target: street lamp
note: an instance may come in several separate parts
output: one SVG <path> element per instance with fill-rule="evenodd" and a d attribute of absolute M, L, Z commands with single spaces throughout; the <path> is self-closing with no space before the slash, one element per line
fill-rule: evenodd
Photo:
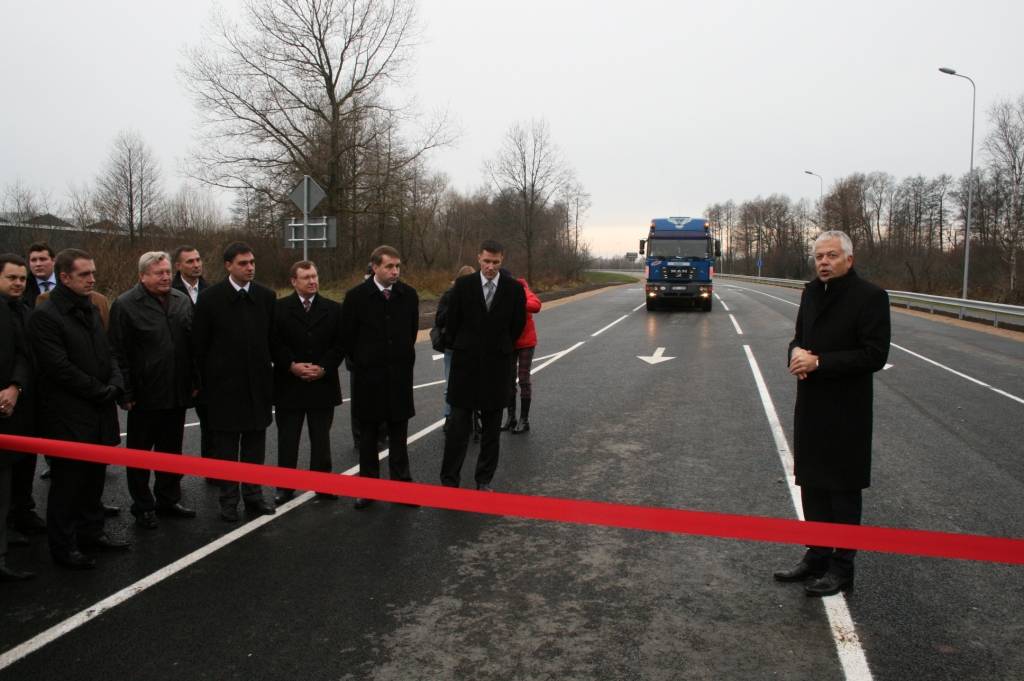
<path fill-rule="evenodd" d="M 823 212 L 823 177 L 809 170 L 804 170 L 805 174 L 811 175 L 817 177 L 819 180 L 819 225 L 821 230 L 824 231 Z"/>
<path fill-rule="evenodd" d="M 968 201 L 964 241 L 964 267 L 962 293 L 962 298 L 966 299 L 968 292 L 968 282 L 971 220 L 973 193 L 973 163 L 974 147 L 976 100 L 976 87 L 974 81 L 968 76 L 957 73 L 954 69 L 940 66 L 939 71 L 945 74 L 960 77 L 969 81 L 972 86 L 972 119 Z M 963 310 L 961 309 L 959 318 L 963 318 Z"/>

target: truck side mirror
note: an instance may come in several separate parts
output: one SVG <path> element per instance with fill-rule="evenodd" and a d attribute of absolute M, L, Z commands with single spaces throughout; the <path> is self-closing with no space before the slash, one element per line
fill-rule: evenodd
<path fill-rule="evenodd" d="M 715 257 L 721 257 L 721 242 L 718 238 L 715 241 L 715 246 L 714 250 L 715 254 Z"/>
<path fill-rule="evenodd" d="M 644 255 L 645 251 L 646 240 L 642 238 L 639 242 L 639 253 L 640 255 Z"/>

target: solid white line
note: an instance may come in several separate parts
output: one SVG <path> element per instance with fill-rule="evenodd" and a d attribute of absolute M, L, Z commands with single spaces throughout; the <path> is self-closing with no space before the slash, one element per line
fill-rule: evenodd
<path fill-rule="evenodd" d="M 636 311 L 646 306 L 646 302 L 640 305 L 639 305 L 631 310 L 631 312 Z"/>
<path fill-rule="evenodd" d="M 0 655 L 0 671 L 39 649 L 92 620 L 111 609 L 230 544 L 314 498 L 314 492 L 304 492 L 288 502 L 278 507 L 276 515 L 263 515 L 230 532 L 92 605 Z M 536 373 L 583 345 L 582 341 L 562 351 L 556 353 L 546 362 L 532 369 L 531 374 Z M 446 419 L 442 418 L 408 437 L 407 444 L 413 443 L 442 426 Z M 340 474 L 351 476 L 357 474 L 359 469 L 358 464 Z M 385 449 L 379 453 L 379 460 L 387 458 L 389 450 Z"/>
<path fill-rule="evenodd" d="M 753 289 L 734 285 L 725 285 L 731 288 L 756 293 L 773 299 L 799 308 L 799 304 L 782 298 Z"/>
<path fill-rule="evenodd" d="M 822 599 L 845 678 L 849 681 L 869 681 L 873 678 L 846 602 L 845 597 L 840 594 Z M 799 491 L 793 476 L 793 459 L 773 402 L 756 360 L 748 344 L 743 346 L 747 357 L 785 474 L 793 506 L 799 519 L 804 520 Z"/>
<path fill-rule="evenodd" d="M 987 383 L 951 368 L 938 362 L 910 350 L 895 343 L 890 343 L 892 346 L 924 361 L 951 373 L 964 379 L 991 390 L 999 394 L 1009 398 L 1019 403 L 1024 404 L 1024 399 L 1015 395 L 994 387 Z"/>
<path fill-rule="evenodd" d="M 729 314 L 729 317 L 738 335 L 743 335 L 743 332 L 735 318 L 732 314 Z"/>
<path fill-rule="evenodd" d="M 599 335 L 616 324 L 627 318 L 628 315 L 624 315 L 597 331 L 591 334 L 591 337 L 595 337 Z"/>

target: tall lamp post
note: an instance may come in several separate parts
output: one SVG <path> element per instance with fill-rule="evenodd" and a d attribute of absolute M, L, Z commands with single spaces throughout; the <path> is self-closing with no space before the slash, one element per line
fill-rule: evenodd
<path fill-rule="evenodd" d="M 964 239 L 964 267 L 962 293 L 962 298 L 966 299 L 968 294 L 968 283 L 971 221 L 973 193 L 973 163 L 974 147 L 976 100 L 976 87 L 974 81 L 968 76 L 957 73 L 954 69 L 940 66 L 939 71 L 945 74 L 964 78 L 972 84 L 972 116 L 969 183 L 968 203 Z M 963 310 L 961 309 L 959 318 L 963 318 Z"/>
<path fill-rule="evenodd" d="M 819 180 L 819 225 L 821 230 L 824 231 L 823 210 L 824 209 L 823 202 L 823 177 L 809 170 L 804 170 L 805 174 L 811 175 L 817 177 Z"/>

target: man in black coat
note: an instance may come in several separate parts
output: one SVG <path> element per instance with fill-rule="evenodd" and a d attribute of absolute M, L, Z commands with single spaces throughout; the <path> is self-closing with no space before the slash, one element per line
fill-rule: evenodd
<path fill-rule="evenodd" d="M 460 277 L 453 286 L 448 308 L 445 330 L 445 343 L 453 352 L 448 384 L 447 401 L 452 407 L 448 422 L 441 473 L 442 484 L 455 487 L 460 485 L 461 469 L 466 455 L 473 411 L 479 410 L 482 424 L 481 447 L 475 473 L 476 489 L 488 491 L 498 465 L 500 417 L 510 398 L 512 387 L 512 360 L 515 344 L 526 323 L 525 293 L 521 284 L 500 269 L 504 259 L 504 249 L 497 241 L 487 240 L 482 243 L 478 255 L 480 271 Z"/>
<path fill-rule="evenodd" d="M 59 283 L 47 300 L 40 302 L 28 321 L 28 336 L 37 362 L 38 397 L 47 416 L 39 423 L 41 436 L 53 439 L 113 446 L 120 443 L 119 426 L 115 401 L 123 394 L 124 386 L 119 368 L 113 356 L 97 310 L 89 298 L 95 284 L 96 266 L 90 254 L 76 249 L 66 249 L 57 254 L 55 265 Z M 49 456 L 51 476 L 47 513 L 47 524 L 51 554 L 57 563 L 75 569 L 93 568 L 96 562 L 79 550 L 91 547 L 104 550 L 127 549 L 128 543 L 108 536 L 104 530 L 104 511 L 101 499 L 107 465 Z"/>
<path fill-rule="evenodd" d="M 29 308 L 33 308 L 40 293 L 52 291 L 57 286 L 57 280 L 54 271 L 54 259 L 55 255 L 51 247 L 41 241 L 29 245 L 27 258 L 29 266 L 30 274 L 27 281 L 23 299 Z"/>
<path fill-rule="evenodd" d="M 344 347 L 352 374 L 352 414 L 359 422 L 359 456 L 361 477 L 380 477 L 377 432 L 379 423 L 387 422 L 389 445 L 389 476 L 391 480 L 411 481 L 407 447 L 408 420 L 415 414 L 413 399 L 413 372 L 418 321 L 418 296 L 415 289 L 399 281 L 401 263 L 399 253 L 389 246 L 378 246 L 371 255 L 373 275 L 347 292 L 342 305 L 341 321 Z M 356 499 L 355 507 L 362 510 L 372 502 L 367 499 Z"/>
<path fill-rule="evenodd" d="M 165 252 L 146 252 L 139 259 L 139 284 L 117 298 L 111 307 L 109 337 L 115 357 L 121 370 L 126 390 L 119 403 L 127 410 L 127 448 L 181 454 L 186 410 L 191 406 L 198 379 L 195 373 L 190 343 L 193 309 L 187 295 L 171 287 L 170 257 Z M 140 527 L 151 529 L 158 527 L 157 514 L 188 518 L 195 517 L 195 511 L 181 504 L 181 474 L 156 471 L 153 491 L 149 486 L 150 473 L 149 469 L 127 468 L 128 488 L 133 501 L 131 511 Z"/>
<path fill-rule="evenodd" d="M 312 261 L 299 261 L 291 266 L 290 279 L 294 294 L 278 300 L 275 312 L 275 323 L 278 341 L 275 363 L 274 399 L 278 436 L 278 466 L 296 468 L 303 421 L 307 420 L 310 443 L 310 470 L 330 473 L 332 468 L 330 434 L 335 408 L 342 400 L 338 369 L 344 355 L 341 334 L 341 305 L 319 294 L 318 270 Z M 295 495 L 293 490 L 280 488 L 275 499 L 276 504 L 285 503 Z M 317 494 L 318 498 L 335 498 L 330 494 Z"/>
<path fill-rule="evenodd" d="M 2 254 L 0 258 L 0 434 L 32 435 L 34 416 L 31 396 L 33 375 L 31 358 L 25 336 L 24 317 L 26 309 L 20 299 L 26 284 L 28 268 L 24 260 L 16 254 Z M 20 581 L 33 577 L 34 573 L 12 569 L 6 565 L 7 542 L 7 522 L 12 496 L 12 469 L 26 458 L 36 456 L 10 451 L 0 451 L 0 582 Z"/>
<path fill-rule="evenodd" d="M 884 290 L 860 278 L 853 268 L 853 247 L 848 235 L 840 231 L 825 231 L 815 239 L 814 254 L 817 277 L 805 286 L 797 318 L 795 336 L 789 346 L 789 371 L 798 378 L 794 423 L 794 456 L 796 483 L 800 486 L 804 520 L 850 524 L 861 524 L 862 490 L 870 485 L 873 408 L 873 374 L 884 367 L 889 351 L 891 329 L 888 296 Z M 787 582 L 813 580 L 804 587 L 808 596 L 826 596 L 854 588 L 854 549 L 810 546 L 796 568 L 775 572 L 775 580 Z"/>
<path fill-rule="evenodd" d="M 206 405 L 213 454 L 216 458 L 260 464 L 264 463 L 266 429 L 272 421 L 274 334 L 274 316 L 276 297 L 273 291 L 255 283 L 255 257 L 251 247 L 241 242 L 229 244 L 224 253 L 224 262 L 228 275 L 224 280 L 207 288 L 196 302 L 193 324 L 193 349 L 200 372 L 201 392 L 199 397 Z M 238 521 L 239 482 L 221 481 L 221 518 L 230 522 Z M 240 486 L 246 509 L 253 514 L 273 514 L 275 509 L 264 500 L 261 486 L 245 483 Z"/>

